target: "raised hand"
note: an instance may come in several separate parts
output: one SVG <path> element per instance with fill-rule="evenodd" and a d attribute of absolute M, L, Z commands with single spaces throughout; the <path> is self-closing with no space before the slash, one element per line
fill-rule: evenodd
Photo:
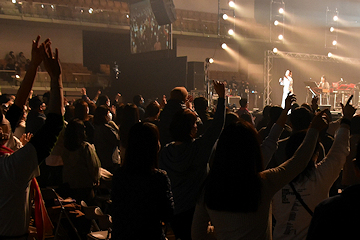
<path fill-rule="evenodd" d="M 318 102 L 319 98 L 316 96 L 315 95 L 312 99 L 311 104 L 311 106 L 314 113 L 318 108 Z"/>
<path fill-rule="evenodd" d="M 325 112 L 328 110 L 326 109 L 325 109 L 316 114 L 312 121 L 310 125 L 310 128 L 314 128 L 318 130 L 319 132 L 328 127 L 330 119 L 328 115 Z"/>
<path fill-rule="evenodd" d="M 355 109 L 350 103 L 353 97 L 353 95 L 351 95 L 348 100 L 345 106 L 341 103 L 340 103 L 342 110 L 344 119 L 345 118 L 351 120 L 356 111 L 356 107 Z"/>
<path fill-rule="evenodd" d="M 50 77 L 58 78 L 59 77 L 61 73 L 61 69 L 58 56 L 58 50 L 56 47 L 55 51 L 55 55 L 54 57 L 52 51 L 51 47 L 51 43 L 49 40 L 47 43 L 43 43 L 44 46 L 42 56 L 43 56 L 44 64 L 46 71 L 49 73 Z"/>
<path fill-rule="evenodd" d="M 285 100 L 285 110 L 287 110 L 287 111 L 291 109 L 291 105 L 296 101 L 296 95 L 294 94 L 289 93 L 286 99 Z"/>
<path fill-rule="evenodd" d="M 35 41 L 34 39 L 32 43 L 31 58 L 31 63 L 34 64 L 35 67 L 38 67 L 42 61 L 43 60 L 42 53 L 44 50 L 44 44 L 48 44 L 47 43 L 51 40 L 47 39 L 45 41 L 43 45 L 42 43 L 39 47 L 39 44 L 40 36 L 38 35 Z"/>
<path fill-rule="evenodd" d="M 218 81 L 214 81 L 213 79 L 214 88 L 220 99 L 221 98 L 225 98 L 225 87 L 224 83 Z"/>

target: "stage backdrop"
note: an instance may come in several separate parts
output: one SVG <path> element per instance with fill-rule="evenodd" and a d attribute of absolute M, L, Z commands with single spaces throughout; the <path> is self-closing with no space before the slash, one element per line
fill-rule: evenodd
<path fill-rule="evenodd" d="M 187 57 L 177 57 L 175 58 L 167 58 L 151 60 L 128 61 L 119 63 L 119 69 L 121 72 L 119 79 L 113 81 L 111 89 L 112 93 L 111 96 L 115 95 L 118 92 L 122 94 L 124 102 L 132 102 L 132 98 L 137 94 L 142 94 L 147 104 L 151 100 L 159 99 L 159 102 L 164 94 L 169 98 L 170 92 L 174 87 L 181 86 L 186 86 Z"/>

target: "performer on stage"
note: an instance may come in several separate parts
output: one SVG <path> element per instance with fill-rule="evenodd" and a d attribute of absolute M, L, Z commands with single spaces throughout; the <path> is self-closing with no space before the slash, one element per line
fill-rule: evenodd
<path fill-rule="evenodd" d="M 330 99 L 330 86 L 329 82 L 327 82 L 325 75 L 322 75 L 321 78 L 321 80 L 319 84 L 317 84 L 321 92 L 320 93 L 320 105 L 327 104 L 325 105 L 329 105 Z M 324 100 L 325 98 L 326 102 L 325 104 Z"/>
<path fill-rule="evenodd" d="M 293 93 L 293 85 L 292 72 L 288 69 L 287 71 L 286 69 L 285 75 L 284 77 L 279 79 L 279 84 L 283 86 L 283 93 L 281 107 L 284 108 L 285 108 L 285 100 L 290 92 Z"/>
<path fill-rule="evenodd" d="M 323 76 L 322 74 L 321 79 L 321 80 L 319 84 L 318 85 L 319 88 L 322 89 L 330 89 L 329 81 L 328 83 L 324 74 Z"/>

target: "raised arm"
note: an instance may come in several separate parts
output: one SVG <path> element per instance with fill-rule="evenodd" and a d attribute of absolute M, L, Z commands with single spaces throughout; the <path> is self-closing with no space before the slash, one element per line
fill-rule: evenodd
<path fill-rule="evenodd" d="M 216 91 L 219 97 L 216 112 L 212 123 L 202 136 L 201 136 L 195 141 L 199 141 L 201 149 L 201 153 L 202 158 L 204 161 L 208 161 L 210 157 L 211 151 L 215 143 L 219 137 L 222 131 L 224 124 L 226 111 L 225 110 L 225 87 L 223 83 L 217 81 L 213 81 L 215 91 Z"/>
<path fill-rule="evenodd" d="M 263 157 L 264 167 L 267 167 L 273 155 L 276 150 L 278 145 L 277 142 L 278 141 L 287 120 L 287 114 L 291 108 L 292 103 L 296 101 L 296 98 L 294 94 L 289 94 L 286 99 L 285 102 L 285 108 L 282 112 L 276 123 L 273 125 L 268 136 L 267 136 L 263 142 L 260 147 L 262 152 Z"/>
<path fill-rule="evenodd" d="M 329 119 L 324 110 L 315 116 L 312 122 L 304 140 L 295 153 L 292 158 L 291 158 L 279 166 L 275 168 L 273 168 L 266 170 L 261 173 L 264 179 L 267 179 L 268 183 L 271 187 L 268 191 L 274 194 L 279 190 L 286 184 L 292 180 L 306 167 L 312 156 L 315 148 L 318 136 L 320 131 L 324 129 L 328 124 Z"/>
<path fill-rule="evenodd" d="M 33 85 L 37 70 L 38 67 L 42 61 L 42 52 L 44 51 L 44 47 L 49 41 L 49 39 L 46 39 L 44 43 L 40 45 L 39 44 L 40 36 L 37 36 L 36 40 L 33 40 L 32 45 L 31 56 L 31 60 L 27 71 L 20 87 L 17 93 L 16 98 L 14 104 L 21 108 L 24 106 L 28 98 Z"/>
<path fill-rule="evenodd" d="M 64 111 L 63 90 L 61 74 L 61 69 L 58 58 L 58 49 L 55 50 L 55 55 L 53 57 L 50 40 L 44 46 L 42 54 L 44 62 L 45 68 L 49 74 L 51 79 L 51 85 L 49 105 L 49 112 L 45 123 L 30 141 L 31 144 L 33 144 L 37 152 L 39 163 L 49 155 L 51 151 L 57 140 L 59 134 L 63 127 L 63 117 Z"/>
<path fill-rule="evenodd" d="M 38 67 L 42 61 L 42 52 L 44 48 L 45 44 L 49 42 L 49 39 L 46 39 L 44 43 L 39 46 L 40 36 L 37 36 L 36 40 L 33 40 L 32 45 L 31 56 L 31 60 L 28 69 L 22 82 L 17 92 L 14 104 L 9 110 L 6 115 L 6 117 L 9 121 L 13 132 L 15 131 L 16 125 L 20 119 L 23 114 L 23 109 L 29 96 L 32 89 L 37 70 Z"/>

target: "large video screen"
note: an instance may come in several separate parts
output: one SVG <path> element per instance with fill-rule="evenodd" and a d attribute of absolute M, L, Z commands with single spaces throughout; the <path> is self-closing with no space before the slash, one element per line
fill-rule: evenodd
<path fill-rule="evenodd" d="M 171 26 L 170 24 L 159 26 L 156 20 L 151 7 L 150 0 L 146 0 L 130 5 L 130 31 L 131 53 L 142 53 L 152 51 L 157 51 L 162 50 L 171 49 Z"/>

